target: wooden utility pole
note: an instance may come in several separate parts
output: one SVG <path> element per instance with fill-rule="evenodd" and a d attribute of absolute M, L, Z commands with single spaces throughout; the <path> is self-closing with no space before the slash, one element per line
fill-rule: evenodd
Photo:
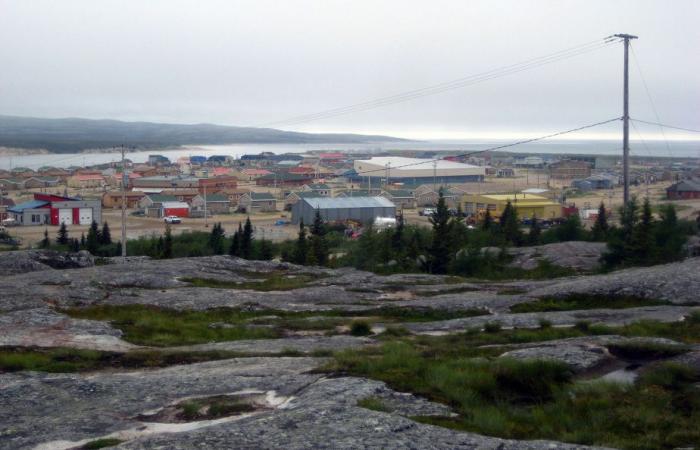
<path fill-rule="evenodd" d="M 125 160 L 125 149 L 123 144 L 121 147 L 121 163 L 122 167 L 121 198 L 121 255 L 123 262 L 127 254 L 126 235 L 126 184 L 128 181 L 128 177 L 126 169 Z"/>
<path fill-rule="evenodd" d="M 629 114 L 629 72 L 628 67 L 630 39 L 637 39 L 637 36 L 626 34 L 617 34 L 614 36 L 623 39 L 624 45 L 623 100 L 623 182 L 624 186 L 623 197 L 623 205 L 626 206 L 629 201 Z"/>

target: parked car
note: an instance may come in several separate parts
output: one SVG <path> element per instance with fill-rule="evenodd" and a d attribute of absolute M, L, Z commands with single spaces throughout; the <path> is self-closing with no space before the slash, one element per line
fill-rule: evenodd
<path fill-rule="evenodd" d="M 419 215 L 422 216 L 431 216 L 435 214 L 436 213 L 436 209 L 434 208 L 424 208 L 423 210 L 419 211 Z"/>
<path fill-rule="evenodd" d="M 180 217 L 174 216 L 168 216 L 164 217 L 164 222 L 168 224 L 180 224 L 182 221 Z"/>

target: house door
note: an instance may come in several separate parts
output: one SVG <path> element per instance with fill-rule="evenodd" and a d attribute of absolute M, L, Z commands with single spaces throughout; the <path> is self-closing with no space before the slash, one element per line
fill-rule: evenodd
<path fill-rule="evenodd" d="M 93 209 L 91 208 L 80 208 L 79 211 L 79 224 L 82 225 L 89 225 L 92 223 L 93 219 Z"/>
<path fill-rule="evenodd" d="M 65 208 L 63 209 L 59 209 L 58 222 L 59 225 L 63 224 L 70 225 L 73 223 L 72 210 L 71 208 Z"/>

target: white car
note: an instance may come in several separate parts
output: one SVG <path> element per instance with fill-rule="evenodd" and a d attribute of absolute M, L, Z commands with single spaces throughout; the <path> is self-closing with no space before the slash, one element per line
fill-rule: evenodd
<path fill-rule="evenodd" d="M 179 224 L 182 222 L 180 217 L 174 216 L 168 216 L 164 217 L 164 222 L 168 224 Z"/>

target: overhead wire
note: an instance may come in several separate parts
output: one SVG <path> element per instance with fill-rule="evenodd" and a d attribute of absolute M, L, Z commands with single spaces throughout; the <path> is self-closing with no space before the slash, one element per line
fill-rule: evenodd
<path fill-rule="evenodd" d="M 630 46 L 632 53 L 634 62 L 641 79 L 648 99 L 651 107 L 656 119 L 660 123 L 661 121 L 658 112 L 649 90 L 648 85 L 641 69 L 634 47 L 630 41 Z M 663 127 L 659 126 L 666 148 L 669 154 L 669 156 L 673 157 L 673 153 L 670 146 L 668 141 Z"/>
<path fill-rule="evenodd" d="M 639 119 L 631 118 L 630 117 L 630 121 L 652 125 L 656 125 L 664 128 L 673 129 L 690 132 L 699 133 L 700 133 L 700 130 L 687 128 L 676 126 L 665 124 L 664 123 L 648 121 Z"/>
<path fill-rule="evenodd" d="M 269 122 L 256 127 L 284 126 L 293 125 L 309 122 L 366 110 L 410 100 L 476 84 L 538 67 L 574 57 L 606 47 L 614 43 L 619 42 L 619 38 L 608 36 L 603 39 L 599 39 L 563 50 L 517 63 L 509 65 L 450 81 L 385 97 L 346 106 L 294 117 L 284 120 Z"/>

